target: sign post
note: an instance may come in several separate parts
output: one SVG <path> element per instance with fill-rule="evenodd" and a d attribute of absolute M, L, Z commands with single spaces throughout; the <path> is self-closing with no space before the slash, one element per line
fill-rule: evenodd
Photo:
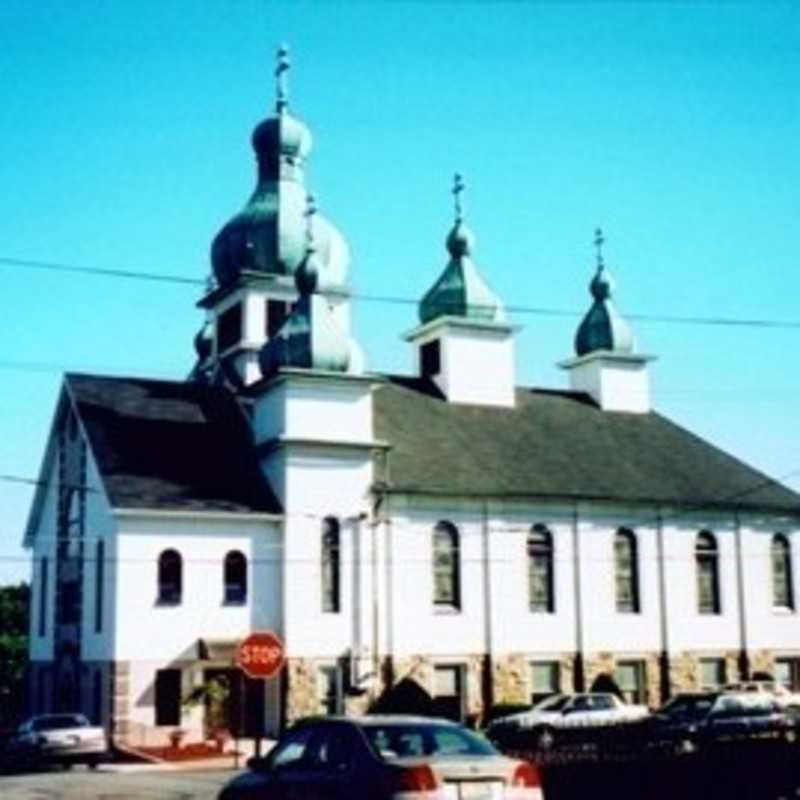
<path fill-rule="evenodd" d="M 285 662 L 285 653 L 283 644 L 279 637 L 271 631 L 253 632 L 238 644 L 236 655 L 236 664 L 241 669 L 242 677 L 240 695 L 240 709 L 244 710 L 245 692 L 245 685 L 244 676 L 263 681 L 272 678 L 279 673 Z M 256 740 L 256 756 L 260 756 L 260 733 Z M 235 766 L 238 767 L 238 751 Z"/>

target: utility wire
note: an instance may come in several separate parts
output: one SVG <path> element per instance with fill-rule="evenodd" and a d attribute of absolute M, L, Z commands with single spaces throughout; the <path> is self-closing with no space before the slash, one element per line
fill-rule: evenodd
<path fill-rule="evenodd" d="M 0 265 L 33 269 L 85 274 L 107 277 L 143 280 L 197 286 L 206 286 L 206 280 L 177 275 L 146 271 L 83 266 L 5 257 L 0 257 Z M 775 329 L 800 329 L 800 320 L 755 319 L 724 317 L 709 317 L 662 315 L 639 313 L 626 313 L 627 318 L 638 321 L 673 324 L 726 327 L 741 327 Z M 559 317 L 580 317 L 585 312 L 534 306 L 512 305 L 505 308 L 512 313 Z M 418 305 L 418 299 L 387 295 L 353 293 L 352 299 L 368 302 L 399 305 Z"/>

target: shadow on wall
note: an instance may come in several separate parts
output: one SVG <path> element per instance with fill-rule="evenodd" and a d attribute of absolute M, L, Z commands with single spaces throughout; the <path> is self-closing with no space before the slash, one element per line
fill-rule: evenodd
<path fill-rule="evenodd" d="M 375 714 L 411 714 L 421 716 L 437 716 L 437 710 L 433 698 L 414 680 L 410 678 L 405 678 L 390 688 L 386 689 L 375 701 L 370 708 L 368 713 Z"/>

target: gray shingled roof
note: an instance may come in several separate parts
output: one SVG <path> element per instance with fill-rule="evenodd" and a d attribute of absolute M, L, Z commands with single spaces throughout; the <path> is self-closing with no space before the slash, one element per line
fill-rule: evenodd
<path fill-rule="evenodd" d="M 387 480 L 390 491 L 454 496 L 589 499 L 688 506 L 753 509 L 800 514 L 800 496 L 654 412 L 642 415 L 602 412 L 585 394 L 518 389 L 516 409 L 448 404 L 432 383 L 412 378 L 388 377 L 374 392 L 375 438 L 390 443 Z M 258 467 L 249 426 L 232 392 L 196 383 L 74 375 L 66 376 L 113 507 L 282 513 L 281 507 Z"/>
<path fill-rule="evenodd" d="M 184 382 L 69 374 L 65 381 L 75 401 L 112 506 L 117 508 L 282 513 L 280 505 L 262 474 L 257 463 L 249 426 L 233 395 L 224 389 Z"/>
<path fill-rule="evenodd" d="M 388 459 L 388 484 L 391 491 L 465 496 L 579 498 L 729 508 L 754 508 L 800 514 L 800 496 L 656 413 L 640 414 L 603 412 L 585 394 L 518 389 L 516 409 L 448 404 L 433 385 L 420 380 L 394 377 L 375 391 L 375 435 L 392 446 Z"/>

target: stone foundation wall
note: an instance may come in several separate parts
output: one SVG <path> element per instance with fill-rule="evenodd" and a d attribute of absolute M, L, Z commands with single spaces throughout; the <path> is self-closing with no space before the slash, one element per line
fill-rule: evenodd
<path fill-rule="evenodd" d="M 627 654 L 616 654 L 609 652 L 598 652 L 585 655 L 585 674 L 586 690 L 590 691 L 594 681 L 601 675 L 608 675 L 613 679 L 615 675 L 616 666 L 619 661 L 644 661 L 645 677 L 645 704 L 652 708 L 658 707 L 662 701 L 661 659 L 658 653 L 651 653 L 631 655 Z"/>
<path fill-rule="evenodd" d="M 111 662 L 109 671 L 110 719 L 110 734 L 113 741 L 128 742 L 132 733 L 132 727 L 130 719 L 130 703 L 131 699 L 130 678 L 130 664 L 126 661 Z"/>
<path fill-rule="evenodd" d="M 774 677 L 775 663 L 775 653 L 769 650 L 760 650 L 753 652 L 750 656 L 750 674 L 761 673 L 765 673 Z"/>

